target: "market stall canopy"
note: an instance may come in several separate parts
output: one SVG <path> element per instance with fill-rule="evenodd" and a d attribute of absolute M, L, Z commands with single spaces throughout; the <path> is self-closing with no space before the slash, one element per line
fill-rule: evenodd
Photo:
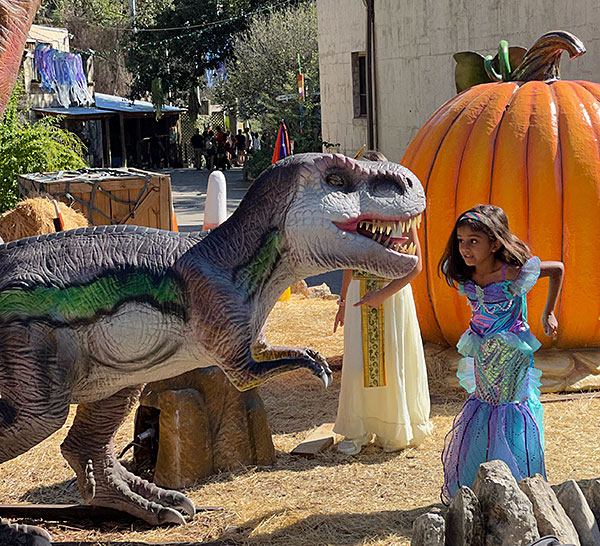
<path fill-rule="evenodd" d="M 75 119 L 82 121 L 106 118 L 113 116 L 114 112 L 93 107 L 88 107 L 72 106 L 67 108 L 61 107 L 35 108 L 31 109 L 38 115 L 63 116 L 68 119 Z"/>
<path fill-rule="evenodd" d="M 122 113 L 128 117 L 149 117 L 155 115 L 155 107 L 151 102 L 138 100 L 133 100 L 122 97 L 95 92 L 95 101 L 96 107 L 105 110 L 109 110 L 115 112 Z M 171 115 L 185 113 L 186 109 L 167 105 L 163 105 L 161 111 L 163 115 Z"/>

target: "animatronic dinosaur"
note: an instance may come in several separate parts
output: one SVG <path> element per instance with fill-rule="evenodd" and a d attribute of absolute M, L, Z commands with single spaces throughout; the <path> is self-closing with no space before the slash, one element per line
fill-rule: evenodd
<path fill-rule="evenodd" d="M 177 233 L 133 226 L 108 226 L 85 228 L 23 239 L 0 246 L 0 464 L 23 453 L 63 426 L 71 403 L 79 404 L 75 420 L 61 448 L 64 455 L 77 474 L 79 489 L 86 503 L 120 509 L 156 525 L 165 522 L 185 523 L 183 514 L 194 515 L 194 504 L 181 493 L 163 490 L 127 472 L 114 458 L 112 438 L 128 412 L 141 384 L 178 375 L 199 366 L 219 365 L 239 390 L 250 389 L 276 374 L 303 367 L 307 368 L 327 386 L 332 376 L 324 358 L 310 349 L 263 346 L 252 352 L 269 312 L 284 289 L 296 280 L 329 270 L 355 268 L 388 278 L 404 277 L 418 262 L 405 235 L 426 207 L 422 185 L 411 172 L 398 164 L 356 161 L 340 155 L 308 154 L 290 157 L 269 168 L 256 181 L 229 220 L 209 233 Z M 0 525 L 0 543 L 6 544 L 17 531 Z"/>

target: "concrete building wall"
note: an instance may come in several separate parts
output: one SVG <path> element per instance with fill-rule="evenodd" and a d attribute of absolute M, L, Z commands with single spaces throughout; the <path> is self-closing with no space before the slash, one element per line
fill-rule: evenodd
<path fill-rule="evenodd" d="M 454 80 L 454 53 L 469 50 L 485 54 L 495 54 L 499 41 L 504 38 L 511 45 L 519 45 L 529 48 L 539 36 L 550 30 L 561 29 L 572 32 L 584 42 L 588 53 L 572 61 L 563 53 L 561 69 L 563 79 L 581 79 L 600 82 L 600 2 L 594 0 L 374 0 L 375 10 L 378 101 L 377 106 L 379 149 L 392 160 L 399 161 L 409 143 L 423 124 L 438 107 L 456 94 Z M 354 119 L 351 59 L 351 52 L 365 51 L 366 35 L 366 11 L 363 0 L 318 0 L 319 43 L 323 136 L 325 141 L 340 144 L 339 151 L 353 156 L 367 140 L 366 118 Z"/>

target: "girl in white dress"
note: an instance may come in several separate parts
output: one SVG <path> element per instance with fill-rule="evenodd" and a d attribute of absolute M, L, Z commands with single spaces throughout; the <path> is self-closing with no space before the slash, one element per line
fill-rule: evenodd
<path fill-rule="evenodd" d="M 375 435 L 375 444 L 387 452 L 397 451 L 410 446 L 419 446 L 434 427 L 429 419 L 430 403 L 423 347 L 410 282 L 422 270 L 420 249 L 415 225 L 409 232 L 407 245 L 414 244 L 419 261 L 414 270 L 406 277 L 388 281 L 348 270 L 344 271 L 338 312 L 335 318 L 334 332 L 340 324 L 344 326 L 344 352 L 340 396 L 334 431 L 345 437 L 337 447 L 340 452 L 355 456 Z M 362 324 L 368 321 L 373 328 L 373 313 L 376 318 L 378 313 L 368 310 L 382 307 L 384 316 L 374 320 L 380 325 L 375 327 L 382 353 L 379 357 L 380 369 L 375 366 L 375 373 L 367 371 L 363 359 L 363 349 L 369 328 Z M 379 288 L 365 293 L 365 289 L 369 284 Z M 384 160 L 380 154 L 376 160 Z M 372 312 L 368 319 L 366 312 Z M 361 281 L 363 294 L 361 299 Z"/>

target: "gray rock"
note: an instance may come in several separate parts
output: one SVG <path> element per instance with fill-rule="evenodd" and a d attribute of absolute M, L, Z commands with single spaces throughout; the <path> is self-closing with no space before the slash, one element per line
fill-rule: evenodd
<path fill-rule="evenodd" d="M 308 288 L 308 296 L 311 298 L 325 298 L 331 295 L 331 291 L 329 287 L 326 283 L 322 283 L 321 285 Z"/>
<path fill-rule="evenodd" d="M 596 520 L 596 522 L 600 522 L 600 479 L 589 480 L 588 487 L 584 488 L 579 484 L 593 513 Z"/>
<path fill-rule="evenodd" d="M 531 503 L 527 497 L 519 488 L 508 466 L 503 461 L 495 460 L 480 465 L 473 487 L 473 491 L 480 502 L 485 522 L 485 546 L 526 546 L 539 538 L 539 534 Z"/>
<path fill-rule="evenodd" d="M 534 476 L 523 479 L 519 484 L 519 488 L 525 493 L 532 504 L 533 508 L 533 512 L 537 522 L 540 535 L 555 535 L 561 543 L 567 543 L 580 546 L 578 534 L 573 524 L 567 515 L 554 492 L 543 476 L 537 474 Z"/>
<path fill-rule="evenodd" d="M 415 519 L 413 526 L 413 533 L 411 543 L 412 546 L 444 546 L 445 536 L 445 520 L 437 511 L 424 514 Z"/>
<path fill-rule="evenodd" d="M 446 546 L 481 546 L 483 543 L 484 531 L 484 523 L 480 503 L 474 492 L 469 488 L 463 485 L 454 496 L 448 510 L 446 517 Z"/>
<path fill-rule="evenodd" d="M 600 531 L 591 509 L 582 491 L 578 485 L 574 480 L 569 480 L 561 484 L 552 487 L 560 503 L 571 520 L 579 536 L 581 546 L 600 546 Z"/>

